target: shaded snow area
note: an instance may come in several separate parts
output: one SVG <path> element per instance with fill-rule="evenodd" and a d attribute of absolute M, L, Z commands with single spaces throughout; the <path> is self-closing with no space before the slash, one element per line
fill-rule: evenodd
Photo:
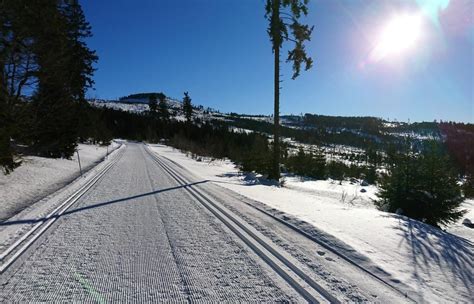
<path fill-rule="evenodd" d="M 0 172 L 0 221 L 10 217 L 44 197 L 65 186 L 80 175 L 77 152 L 71 159 L 54 159 L 31 156 L 24 157 L 22 165 L 7 176 Z M 79 144 L 78 147 L 80 159 L 83 171 L 86 171 L 102 160 L 106 155 L 107 151 L 107 147 L 94 145 Z M 108 148 L 109 153 L 120 144 L 114 142 Z"/>
<path fill-rule="evenodd" d="M 386 273 L 394 285 L 400 284 L 408 287 L 408 292 L 411 297 L 420 302 L 471 302 L 474 297 L 472 290 L 473 276 L 474 231 L 459 222 L 443 231 L 417 221 L 393 214 L 377 210 L 372 201 L 376 196 L 377 188 L 373 186 L 363 187 L 358 183 L 328 181 L 314 181 L 302 179 L 298 177 L 286 177 L 285 187 L 278 187 L 269 182 L 251 174 L 241 174 L 231 161 L 195 161 L 179 151 L 163 145 L 151 145 L 154 151 L 180 164 L 198 177 L 234 191 L 251 199 L 258 201 L 287 215 L 283 216 L 302 229 L 310 224 L 314 229 L 325 232 L 337 240 L 338 248 L 342 243 L 368 259 L 368 263 Z M 469 200 L 463 205 L 469 212 L 464 216 L 473 219 L 474 202 Z"/>

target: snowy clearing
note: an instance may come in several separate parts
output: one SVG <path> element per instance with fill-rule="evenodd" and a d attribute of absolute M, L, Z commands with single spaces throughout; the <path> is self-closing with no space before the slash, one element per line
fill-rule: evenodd
<path fill-rule="evenodd" d="M 54 159 L 31 156 L 24 157 L 22 165 L 10 174 L 6 176 L 0 171 L 0 196 L 1 200 L 0 211 L 0 220 L 3 220 L 15 214 L 44 197 L 65 186 L 80 175 L 77 154 L 76 152 L 70 160 L 64 159 Z M 80 159 L 83 171 L 87 171 L 99 162 L 103 160 L 107 152 L 107 147 L 94 145 L 80 144 L 78 146 Z M 108 148 L 109 153 L 120 144 L 114 142 Z"/>
<path fill-rule="evenodd" d="M 446 232 L 407 218 L 377 210 L 371 201 L 375 196 L 377 190 L 374 186 L 365 187 L 347 182 L 340 184 L 330 181 L 305 181 L 297 177 L 286 178 L 285 187 L 279 188 L 250 174 L 244 175 L 239 173 L 232 162 L 216 160 L 199 162 L 172 148 L 160 145 L 151 146 L 156 152 L 177 162 L 197 176 L 214 182 L 219 185 L 284 212 L 332 235 L 368 258 L 377 266 L 390 274 L 393 282 L 402 282 L 417 292 L 415 298 L 423 302 L 443 302 L 447 301 L 470 302 L 473 297 L 471 289 L 473 268 L 474 231 L 460 224 L 454 225 Z M 467 201 L 464 206 L 471 209 L 465 217 L 473 217 L 473 201 Z M 363 187 L 367 192 L 359 192 Z"/>

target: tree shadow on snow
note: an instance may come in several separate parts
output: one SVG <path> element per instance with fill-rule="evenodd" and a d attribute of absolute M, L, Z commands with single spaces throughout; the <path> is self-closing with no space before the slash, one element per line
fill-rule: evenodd
<path fill-rule="evenodd" d="M 192 186 L 209 182 L 209 180 L 202 180 L 204 181 L 195 182 L 183 185 L 162 189 L 145 193 L 135 195 L 127 197 L 90 205 L 70 210 L 67 211 L 60 215 L 54 215 L 48 218 L 44 217 L 32 219 L 28 219 L 16 220 L 11 221 L 7 220 L 0 223 L 0 226 L 6 226 L 24 224 L 35 224 L 39 222 L 43 222 L 52 218 L 57 218 L 79 212 L 100 207 L 132 200 L 144 197 L 149 196 L 155 195 L 164 192 L 171 191 L 183 188 L 192 187 Z"/>
<path fill-rule="evenodd" d="M 409 248 L 411 255 L 411 259 L 414 269 L 412 275 L 420 282 L 427 280 L 419 275 L 426 272 L 432 281 L 437 279 L 431 275 L 430 269 L 439 268 L 446 279 L 453 289 L 459 291 L 459 284 L 463 285 L 469 294 L 469 298 L 473 298 L 472 285 L 473 287 L 473 253 L 474 247 L 472 243 L 467 240 L 431 226 L 402 216 L 394 215 L 389 215 L 398 219 L 400 224 L 395 227 L 403 238 L 399 244 L 399 248 L 405 244 Z"/>

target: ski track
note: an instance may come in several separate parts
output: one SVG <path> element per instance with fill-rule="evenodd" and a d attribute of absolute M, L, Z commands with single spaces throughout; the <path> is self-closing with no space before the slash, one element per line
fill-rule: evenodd
<path fill-rule="evenodd" d="M 354 302 L 403 303 L 412 301 L 371 276 L 345 261 L 340 257 L 295 231 L 250 206 L 258 203 L 229 190 L 209 182 L 197 184 L 196 186 L 215 199 L 270 239 L 283 250 L 289 253 L 307 267 L 305 272 L 333 294 L 344 302 Z M 170 165 L 174 165 L 174 169 L 191 181 L 199 180 L 182 165 L 166 158 Z M 403 290 L 408 288 L 404 285 Z"/>
<path fill-rule="evenodd" d="M 0 292 L 0 303 L 32 302 L 82 302 L 86 303 L 127 302 L 298 302 L 303 299 L 282 280 L 206 209 L 194 201 L 184 189 L 176 188 L 177 184 L 145 154 L 143 145 L 129 144 L 121 160 L 61 218 L 46 236 L 40 238 L 38 247 L 13 267 L 12 274 L 4 280 Z M 139 198 L 125 199 L 129 197 L 142 194 Z M 158 193 L 149 193 L 158 190 L 164 190 Z"/>

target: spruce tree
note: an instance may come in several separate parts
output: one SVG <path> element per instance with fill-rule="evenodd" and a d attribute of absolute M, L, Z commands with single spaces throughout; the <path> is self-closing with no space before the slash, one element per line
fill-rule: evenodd
<path fill-rule="evenodd" d="M 189 96 L 188 92 L 184 92 L 183 105 L 183 112 L 187 122 L 191 122 L 192 118 L 192 114 L 193 108 L 192 109 L 191 99 Z"/>
<path fill-rule="evenodd" d="M 310 157 L 309 155 L 310 161 L 310 171 L 309 176 L 310 176 L 317 179 L 325 179 L 326 177 L 326 158 L 322 151 L 318 149 L 315 151 L 310 153 Z"/>
<path fill-rule="evenodd" d="M 379 164 L 379 154 L 378 154 L 376 149 L 371 145 L 370 144 L 366 150 L 366 162 L 367 168 L 366 172 L 365 179 L 369 184 L 375 184 L 377 179 L 377 173 L 376 169 Z"/>
<path fill-rule="evenodd" d="M 35 74 L 37 81 L 37 88 L 33 96 L 33 104 L 35 112 L 35 119 L 33 131 L 33 148 L 40 155 L 51 157 L 64 157 L 69 158 L 73 154 L 77 144 L 79 117 L 76 113 L 80 102 L 85 102 L 85 90 L 93 84 L 92 77 L 93 69 L 92 65 L 97 59 L 94 52 L 89 49 L 85 43 L 85 39 L 90 36 L 90 26 L 85 20 L 82 10 L 77 1 L 39 0 L 28 2 L 28 11 L 33 11 L 28 22 L 32 25 L 29 29 L 33 42 L 33 51 L 37 70 Z"/>
<path fill-rule="evenodd" d="M 290 41 L 294 43 L 294 48 L 288 52 L 287 62 L 293 62 L 293 71 L 292 80 L 299 76 L 302 64 L 304 64 L 306 70 L 311 68 L 313 61 L 306 53 L 305 47 L 304 43 L 310 40 L 313 27 L 299 23 L 299 19 L 303 16 L 308 14 L 308 9 L 307 5 L 310 0 L 267 0 L 265 8 L 266 12 L 265 16 L 269 22 L 268 32 L 272 45 L 274 56 L 274 123 L 273 146 L 273 163 L 270 178 L 279 180 L 280 176 L 280 136 L 279 132 L 280 84 L 280 51 L 285 41 Z"/>
<path fill-rule="evenodd" d="M 460 218 L 464 212 L 459 209 L 463 201 L 461 193 L 461 188 L 458 184 L 458 175 L 453 169 L 452 163 L 447 155 L 438 144 L 432 143 L 419 152 L 412 146 L 406 146 L 400 153 L 393 155 L 388 167 L 388 174 L 382 179 L 380 186 L 379 199 L 376 204 L 382 209 L 391 212 L 400 212 L 407 216 L 437 227 L 451 223 Z"/>
<path fill-rule="evenodd" d="M 34 50 L 39 68 L 37 74 L 38 86 L 33 99 L 36 114 L 34 132 L 34 149 L 40 155 L 53 158 L 62 157 L 69 158 L 74 152 L 76 146 L 77 126 L 77 118 L 74 114 L 76 109 L 72 99 L 70 88 L 68 81 L 70 74 L 68 69 L 71 57 L 68 38 L 66 18 L 60 12 L 57 5 L 57 1 L 40 1 L 39 14 L 35 17 L 34 37 L 35 41 Z"/>
<path fill-rule="evenodd" d="M 85 41 L 88 38 L 92 37 L 91 25 L 87 22 L 81 6 L 77 0 L 64 1 L 60 7 L 61 13 L 64 17 L 66 21 L 65 28 L 68 44 L 68 51 L 69 53 L 67 65 L 67 69 L 69 73 L 69 81 L 68 85 L 71 95 L 75 101 L 84 101 L 86 90 L 94 85 L 92 77 L 95 70 L 93 65 L 98 59 L 96 52 L 88 47 Z"/>

